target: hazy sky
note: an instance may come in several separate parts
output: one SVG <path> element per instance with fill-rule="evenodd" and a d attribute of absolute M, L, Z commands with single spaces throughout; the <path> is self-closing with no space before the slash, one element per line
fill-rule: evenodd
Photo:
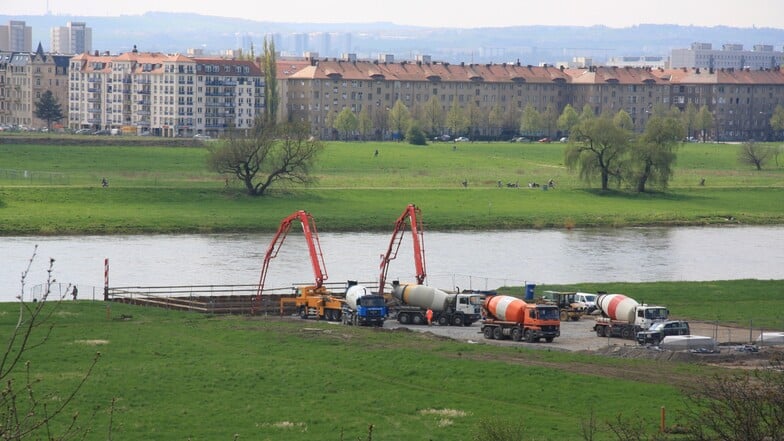
<path fill-rule="evenodd" d="M 519 25 L 604 25 L 612 27 L 623 27 L 639 24 L 673 24 L 707 26 L 723 25 L 741 27 L 784 27 L 784 0 L 673 0 L 639 1 L 599 0 L 588 1 L 564 0 L 535 1 L 523 0 L 490 0 L 479 2 L 452 0 L 303 0 L 295 1 L 223 0 L 218 1 L 178 0 L 0 0 L 0 13 L 8 15 L 41 15 L 48 10 L 53 14 L 96 16 L 129 14 L 133 15 L 151 11 L 185 12 L 279 22 L 325 23 L 386 21 L 401 24 L 441 27 L 489 27 Z"/>

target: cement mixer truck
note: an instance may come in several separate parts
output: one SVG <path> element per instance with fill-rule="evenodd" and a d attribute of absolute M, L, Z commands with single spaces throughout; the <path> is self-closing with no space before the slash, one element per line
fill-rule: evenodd
<path fill-rule="evenodd" d="M 560 336 L 559 306 L 548 304 L 531 304 L 515 297 L 503 295 L 486 296 L 483 308 L 487 318 L 482 322 L 481 331 L 486 339 L 494 339 L 499 340 L 510 338 L 515 341 L 536 342 L 543 338 L 549 343 L 556 337 Z"/>
<path fill-rule="evenodd" d="M 653 324 L 668 320 L 669 312 L 666 307 L 642 304 L 631 298 L 621 294 L 600 294 L 596 300 L 596 305 L 600 313 L 593 328 L 598 337 L 618 337 L 626 339 L 634 339 L 638 331 L 648 330 Z"/>
<path fill-rule="evenodd" d="M 375 326 L 382 327 L 388 314 L 388 310 L 385 300 L 383 296 L 373 294 L 368 288 L 354 281 L 349 281 L 347 287 L 345 295 L 345 301 L 342 307 L 342 323 L 357 326 Z"/>
<path fill-rule="evenodd" d="M 401 284 L 397 281 L 392 282 L 392 296 L 396 301 L 389 303 L 391 315 L 396 315 L 398 322 L 402 324 L 426 324 L 426 312 L 429 308 L 433 313 L 433 322 L 442 325 L 469 326 L 481 319 L 481 313 L 482 295 L 475 293 L 448 293 L 439 289 L 419 284 Z"/>

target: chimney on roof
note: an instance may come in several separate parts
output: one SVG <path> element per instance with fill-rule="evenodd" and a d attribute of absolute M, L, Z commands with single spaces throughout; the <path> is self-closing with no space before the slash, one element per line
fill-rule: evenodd
<path fill-rule="evenodd" d="M 700 74 L 701 72 L 700 73 L 700 68 L 696 68 L 696 74 Z"/>
<path fill-rule="evenodd" d="M 137 52 L 138 54 L 137 46 L 134 44 L 132 51 L 132 53 L 136 54 Z"/>

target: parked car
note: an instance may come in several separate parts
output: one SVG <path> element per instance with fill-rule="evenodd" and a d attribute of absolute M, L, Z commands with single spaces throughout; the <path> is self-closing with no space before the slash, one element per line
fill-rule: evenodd
<path fill-rule="evenodd" d="M 468 142 L 469 140 L 469 138 L 460 136 L 462 137 L 459 137 L 455 138 L 455 142 Z"/>
<path fill-rule="evenodd" d="M 207 140 L 212 139 L 211 136 L 207 135 L 199 134 L 197 134 L 192 137 L 195 139 Z"/>
<path fill-rule="evenodd" d="M 568 142 L 568 138 L 566 137 L 561 137 L 560 140 L 561 143 L 565 143 Z"/>
<path fill-rule="evenodd" d="M 75 131 L 74 134 L 81 135 L 87 135 L 92 133 L 92 130 L 88 129 L 79 129 Z"/>
<path fill-rule="evenodd" d="M 663 340 L 665 336 L 684 335 L 690 335 L 690 330 L 688 322 L 680 320 L 670 320 L 668 321 L 660 322 L 653 325 L 647 330 L 638 332 L 636 336 L 637 342 L 642 345 L 648 344 L 657 345 Z"/>
<path fill-rule="evenodd" d="M 539 141 L 537 142 L 544 143 L 550 143 L 551 141 L 551 139 L 547 137 L 537 140 Z"/>

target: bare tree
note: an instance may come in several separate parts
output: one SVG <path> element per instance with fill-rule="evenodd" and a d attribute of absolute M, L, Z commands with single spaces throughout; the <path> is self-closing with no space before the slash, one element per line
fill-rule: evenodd
<path fill-rule="evenodd" d="M 767 146 L 757 144 L 753 141 L 748 141 L 741 145 L 738 155 L 738 161 L 742 164 L 754 165 L 759 172 L 765 164 L 775 155 L 775 150 Z"/>
<path fill-rule="evenodd" d="M 687 401 L 688 406 L 689 432 L 691 439 L 698 441 L 706 441 L 718 439 L 752 441 L 776 441 L 784 439 L 782 432 L 784 425 L 784 378 L 781 360 L 774 360 L 771 368 L 737 372 L 728 375 L 720 374 L 698 382 L 689 393 Z"/>
<path fill-rule="evenodd" d="M 33 373 L 31 362 L 23 362 L 26 353 L 47 343 L 55 325 L 50 319 L 58 310 L 62 298 L 50 300 L 51 288 L 55 281 L 52 275 L 54 259 L 50 259 L 43 296 L 35 302 L 24 302 L 25 283 L 37 251 L 36 247 L 26 269 L 22 274 L 19 301 L 20 308 L 18 317 L 7 339 L 5 350 L 0 357 L 0 381 L 3 385 L 0 389 L 0 439 L 7 440 L 42 439 L 53 440 L 75 439 L 84 436 L 89 428 L 79 427 L 78 414 L 68 417 L 64 413 L 73 405 L 77 395 L 90 376 L 100 357 L 98 352 L 76 386 L 71 391 L 40 394 L 41 385 Z M 70 418 L 63 426 L 62 418 Z"/>
<path fill-rule="evenodd" d="M 211 170 L 224 174 L 231 175 L 243 183 L 248 194 L 252 196 L 263 196 L 275 185 L 298 184 L 306 185 L 315 183 L 316 179 L 310 172 L 317 156 L 323 149 L 323 143 L 309 135 L 306 126 L 289 123 L 287 124 L 270 126 L 260 123 L 250 135 L 246 136 L 236 131 L 230 131 L 227 137 L 216 143 L 210 143 L 207 147 L 210 151 L 208 157 L 208 164 Z"/>

